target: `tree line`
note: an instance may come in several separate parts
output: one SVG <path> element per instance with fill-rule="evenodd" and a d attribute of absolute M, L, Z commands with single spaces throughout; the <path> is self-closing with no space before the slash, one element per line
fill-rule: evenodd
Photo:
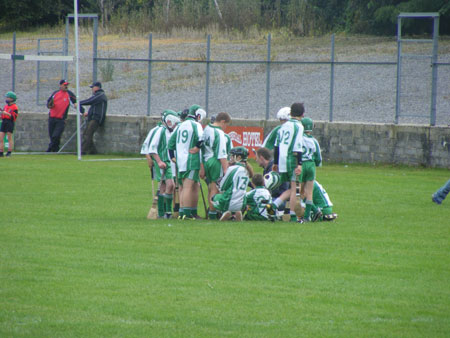
<path fill-rule="evenodd" d="M 446 0 L 78 0 L 79 13 L 98 13 L 102 28 L 108 32 L 119 33 L 161 31 L 170 32 L 173 28 L 205 29 L 214 24 L 223 30 L 236 30 L 242 32 L 255 27 L 259 29 L 287 29 L 295 36 L 308 36 L 340 31 L 359 34 L 392 35 L 396 34 L 397 15 L 402 12 L 440 12 L 440 34 L 450 34 L 450 1 Z M 30 29 L 45 25 L 53 26 L 59 24 L 68 13 L 73 13 L 73 0 L 22 0 L 18 1 L 0 0 L 0 31 L 5 32 L 16 30 Z M 406 20 L 405 31 L 411 34 L 425 34 L 431 31 L 431 22 L 427 20 Z"/>

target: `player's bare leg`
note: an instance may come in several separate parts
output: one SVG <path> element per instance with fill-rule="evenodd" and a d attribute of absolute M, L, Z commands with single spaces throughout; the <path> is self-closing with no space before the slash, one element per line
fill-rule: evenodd
<path fill-rule="evenodd" d="M 214 182 L 212 183 L 210 183 L 208 187 L 208 195 L 209 215 L 209 219 L 217 219 L 217 212 L 213 205 L 212 201 L 212 197 L 220 192 L 219 191 L 219 190 L 216 183 Z"/>

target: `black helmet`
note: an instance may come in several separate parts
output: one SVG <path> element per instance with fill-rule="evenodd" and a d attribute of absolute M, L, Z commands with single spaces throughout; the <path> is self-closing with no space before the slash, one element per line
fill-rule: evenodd
<path fill-rule="evenodd" d="M 248 157 L 248 151 L 245 147 L 239 146 L 237 147 L 235 147 L 230 150 L 230 155 L 235 156 L 235 157 L 239 156 L 241 157 L 241 161 L 246 161 Z"/>

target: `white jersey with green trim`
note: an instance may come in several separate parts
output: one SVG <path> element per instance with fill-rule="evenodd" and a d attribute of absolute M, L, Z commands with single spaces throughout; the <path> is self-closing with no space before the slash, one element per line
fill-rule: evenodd
<path fill-rule="evenodd" d="M 227 154 L 229 154 L 230 150 L 234 147 L 233 144 L 233 143 L 229 135 L 224 133 L 226 140 L 226 144 Z"/>
<path fill-rule="evenodd" d="M 286 122 L 280 126 L 277 133 L 277 137 L 275 142 L 275 146 L 279 147 L 279 158 L 278 169 L 280 173 L 286 173 L 288 169 L 288 163 L 290 159 L 294 156 L 294 152 L 301 152 L 303 145 L 303 131 L 304 129 L 302 125 L 297 119 L 291 119 Z"/>
<path fill-rule="evenodd" d="M 314 137 L 310 135 L 305 133 L 303 136 L 302 160 L 303 161 L 314 161 L 316 164 L 316 166 L 321 166 L 322 160 L 320 147 L 318 142 Z"/>
<path fill-rule="evenodd" d="M 315 179 L 314 183 L 313 194 L 313 199 L 315 204 L 320 204 L 317 206 L 324 207 L 330 207 L 334 206 L 330 199 L 328 194 L 321 184 L 317 181 Z M 316 203 L 316 200 L 321 201 L 321 203 Z"/>
<path fill-rule="evenodd" d="M 150 144 L 154 135 L 156 131 L 160 128 L 161 124 L 158 124 L 158 125 L 151 129 L 148 134 L 141 148 L 141 150 L 140 154 L 145 155 L 149 154 L 150 152 Z"/>
<path fill-rule="evenodd" d="M 220 186 L 220 190 L 223 194 L 225 199 L 227 199 L 229 202 L 228 210 L 235 212 L 241 210 L 244 204 L 245 200 L 246 193 L 249 182 L 249 178 L 248 173 L 245 167 L 241 164 L 237 163 L 229 167 L 225 175 L 221 181 Z"/>
<path fill-rule="evenodd" d="M 195 147 L 199 141 L 203 141 L 203 129 L 200 123 L 191 118 L 190 117 L 177 126 L 169 141 L 169 149 L 172 149 L 176 151 L 176 159 L 179 172 L 184 172 L 190 170 L 200 170 L 200 153 L 193 154 L 189 153 L 189 150 Z"/>
<path fill-rule="evenodd" d="M 265 138 L 262 145 L 260 146 L 271 150 L 273 150 L 274 149 L 275 141 L 276 143 L 277 133 L 279 129 L 280 129 L 281 125 L 277 126 L 265 137 Z"/>
<path fill-rule="evenodd" d="M 269 217 L 266 209 L 266 205 L 272 202 L 272 197 L 270 192 L 264 187 L 259 186 L 254 189 L 246 193 L 247 204 L 251 209 L 247 212 L 254 216 L 261 216 L 265 218 Z"/>
<path fill-rule="evenodd" d="M 202 152 L 203 156 L 203 162 L 207 161 L 211 158 L 222 159 L 226 159 L 228 155 L 227 150 L 227 140 L 223 131 L 220 127 L 209 124 L 210 125 L 206 126 L 203 132 L 203 136 L 204 140 Z"/>

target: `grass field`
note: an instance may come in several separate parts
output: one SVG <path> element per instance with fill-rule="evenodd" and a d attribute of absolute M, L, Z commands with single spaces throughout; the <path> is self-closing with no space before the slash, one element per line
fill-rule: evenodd
<path fill-rule="evenodd" d="M 0 337 L 50 337 L 54 336 L 101 337 L 121 336 L 152 337 L 171 336 L 297 337 L 301 336 L 322 337 L 401 336 L 448 337 L 450 330 L 450 199 L 438 206 L 431 202 L 430 195 L 449 178 L 449 170 L 383 166 L 328 165 L 318 170 L 318 179 L 328 191 L 339 217 L 337 221 L 303 225 L 280 222 L 223 223 L 207 221 L 146 220 L 151 198 L 151 185 L 146 161 L 78 162 L 74 156 L 34 156 L 16 155 L 9 159 L 0 159 L 2 200 L 0 227 Z"/>

